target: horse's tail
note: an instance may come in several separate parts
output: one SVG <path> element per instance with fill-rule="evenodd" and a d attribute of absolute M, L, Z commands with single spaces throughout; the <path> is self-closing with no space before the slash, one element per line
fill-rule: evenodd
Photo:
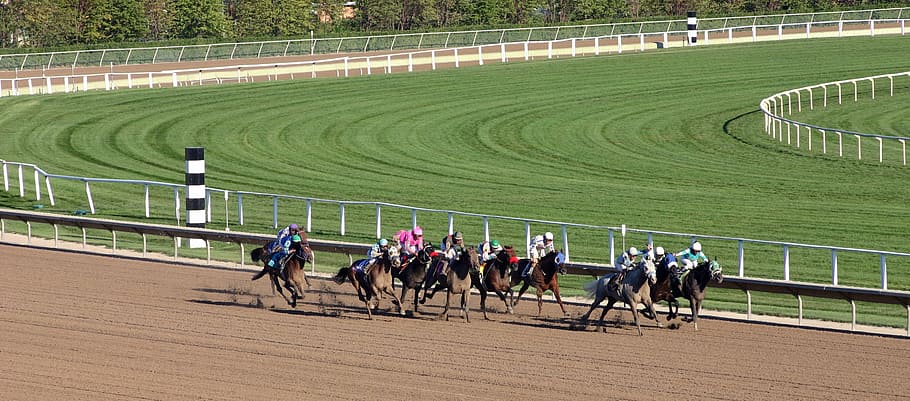
<path fill-rule="evenodd" d="M 597 292 L 601 282 L 601 279 L 596 279 L 598 280 L 591 281 L 585 284 L 584 284 L 583 288 L 588 298 L 594 298 Z"/>
<path fill-rule="evenodd" d="M 254 262 L 258 262 L 263 255 L 264 251 L 262 247 L 252 250 L 250 254 L 251 258 Z"/>
<path fill-rule="evenodd" d="M 251 279 L 253 281 L 257 280 L 261 278 L 268 273 L 268 268 L 263 268 L 260 272 L 256 273 Z"/>
<path fill-rule="evenodd" d="M 333 281 L 337 284 L 343 284 L 348 277 L 349 277 L 351 269 L 350 267 L 342 267 L 333 278 Z"/>

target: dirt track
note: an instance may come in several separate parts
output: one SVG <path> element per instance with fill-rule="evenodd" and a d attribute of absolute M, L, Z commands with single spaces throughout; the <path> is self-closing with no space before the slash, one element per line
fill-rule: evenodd
<path fill-rule="evenodd" d="M 543 317 L 535 317 L 535 303 L 522 301 L 515 316 L 494 313 L 487 322 L 476 311 L 468 325 L 455 313 L 451 322 L 434 320 L 445 294 L 438 294 L 423 314 L 408 318 L 382 312 L 370 322 L 349 286 L 317 279 L 303 303 L 294 311 L 269 292 L 266 282 L 249 282 L 250 273 L 191 267 L 0 245 L 0 400 L 65 399 L 305 399 L 408 399 L 421 400 L 508 399 L 589 400 L 609 398 L 650 400 L 659 399 L 908 399 L 910 387 L 903 370 L 910 355 L 910 340 L 703 319 L 698 333 L 688 324 L 674 331 L 646 324 L 644 337 L 638 337 L 631 326 L 609 327 L 607 334 L 573 328 L 575 319 L 561 317 L 557 305 L 545 304 Z M 569 307 L 572 318 L 583 312 L 582 307 Z M 497 299 L 490 302 L 498 310 L 504 309 Z M 386 299 L 380 309 L 390 308 Z"/>

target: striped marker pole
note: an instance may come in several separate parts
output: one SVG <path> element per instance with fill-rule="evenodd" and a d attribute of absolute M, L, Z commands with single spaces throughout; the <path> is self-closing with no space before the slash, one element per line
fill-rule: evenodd
<path fill-rule="evenodd" d="M 205 171 L 204 148 L 200 147 L 187 147 L 185 150 L 186 175 L 185 173 L 186 189 L 186 207 L 187 213 L 186 226 L 204 228 L 206 220 L 205 183 Z M 189 248 L 205 248 L 205 240 L 192 238 L 189 241 Z"/>
<path fill-rule="evenodd" d="M 687 21 L 688 41 L 688 45 L 692 46 L 696 45 L 697 39 L 697 19 L 695 11 L 688 11 L 687 14 Z"/>

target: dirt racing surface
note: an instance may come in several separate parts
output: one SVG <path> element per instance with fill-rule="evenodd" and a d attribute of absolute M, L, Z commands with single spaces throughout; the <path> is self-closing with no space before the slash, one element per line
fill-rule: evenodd
<path fill-rule="evenodd" d="M 479 296 L 472 296 L 471 323 L 465 323 L 456 309 L 448 322 L 437 320 L 446 296 L 439 293 L 414 316 L 402 317 L 386 298 L 371 322 L 348 282 L 341 286 L 327 280 L 311 278 L 313 286 L 297 309 L 290 309 L 279 296 L 273 296 L 265 280 L 250 282 L 251 272 L 209 269 L 0 244 L 0 400 L 253 399 L 340 400 L 576 400 L 633 399 L 821 400 L 908 399 L 910 391 L 905 368 L 910 356 L 910 340 L 704 319 L 697 333 L 689 323 L 676 330 L 656 327 L 653 321 L 644 322 L 644 337 L 637 336 L 628 311 L 609 313 L 607 333 L 578 327 L 577 318 L 585 307 L 569 305 L 569 316 L 563 317 L 557 305 L 545 302 L 542 316 L 536 316 L 536 303 L 523 298 L 513 316 L 501 313 L 505 308 L 499 299 L 489 299 L 492 321 L 485 321 L 477 310 Z M 615 327 L 621 313 L 622 326 Z"/>

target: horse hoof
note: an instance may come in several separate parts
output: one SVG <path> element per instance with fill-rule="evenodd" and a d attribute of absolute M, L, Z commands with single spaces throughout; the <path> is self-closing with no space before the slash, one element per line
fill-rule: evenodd
<path fill-rule="evenodd" d="M 422 305 L 426 303 L 426 299 L 423 299 L 419 301 L 419 305 L 420 304 Z"/>

